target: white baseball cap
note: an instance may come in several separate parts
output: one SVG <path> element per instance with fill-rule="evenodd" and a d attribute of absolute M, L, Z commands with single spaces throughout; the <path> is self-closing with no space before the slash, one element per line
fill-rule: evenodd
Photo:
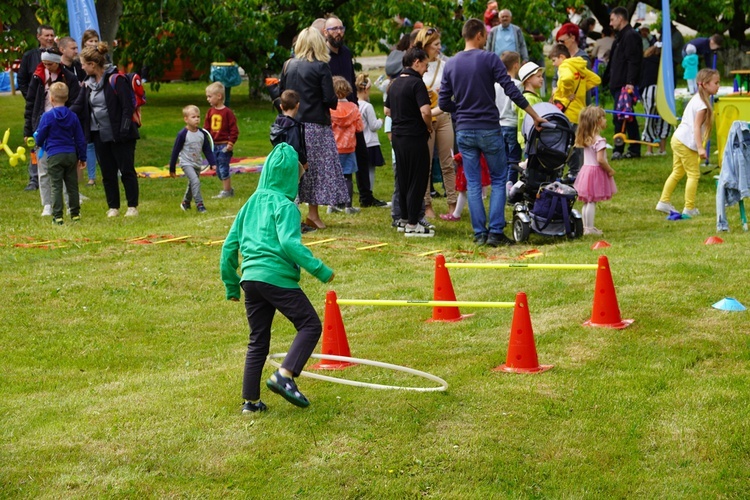
<path fill-rule="evenodd" d="M 522 66 L 519 71 L 518 75 L 522 83 L 525 83 L 526 80 L 535 74 L 539 71 L 544 69 L 533 62 L 528 62 Z"/>

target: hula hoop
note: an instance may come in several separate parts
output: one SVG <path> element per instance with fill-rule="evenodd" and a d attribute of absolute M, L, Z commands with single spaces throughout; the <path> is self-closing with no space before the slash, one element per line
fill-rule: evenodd
<path fill-rule="evenodd" d="M 445 391 L 448 387 L 448 383 L 441 378 L 425 372 L 397 365 L 377 361 L 343 356 L 319 354 L 312 354 L 311 358 L 336 361 L 342 361 L 394 370 L 418 376 L 440 384 L 440 387 L 429 387 L 425 388 L 415 387 L 407 387 L 384 385 L 341 379 L 310 372 L 306 371 L 301 371 L 300 376 L 346 385 L 376 389 L 389 390 L 401 390 L 419 392 L 426 392 Z M 288 353 L 278 353 L 268 355 L 267 361 L 273 366 L 277 368 L 282 367 L 280 363 L 273 360 L 276 358 L 284 358 Z"/>

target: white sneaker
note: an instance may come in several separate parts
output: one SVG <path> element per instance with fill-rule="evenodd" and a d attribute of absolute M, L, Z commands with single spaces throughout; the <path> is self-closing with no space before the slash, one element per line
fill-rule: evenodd
<path fill-rule="evenodd" d="M 119 216 L 119 209 L 111 208 L 106 212 L 106 216 L 111 218 Z"/>
<path fill-rule="evenodd" d="M 691 217 L 694 217 L 700 215 L 700 211 L 696 208 L 690 209 L 684 208 L 682 212 L 683 215 L 687 215 Z"/>
<path fill-rule="evenodd" d="M 43 210 L 41 214 L 42 217 L 48 216 L 52 216 L 52 212 L 51 205 L 44 205 Z"/>
<path fill-rule="evenodd" d="M 595 227 L 587 228 L 585 226 L 583 234 L 586 235 L 602 235 L 603 233 L 602 231 Z"/>
<path fill-rule="evenodd" d="M 135 207 L 128 207 L 128 208 L 125 214 L 125 217 L 131 217 L 138 216 L 139 213 L 137 208 Z"/>
<path fill-rule="evenodd" d="M 84 195 L 79 193 L 79 204 L 81 204 L 85 201 L 91 200 L 90 199 L 90 198 Z"/>
<path fill-rule="evenodd" d="M 669 214 L 672 212 L 677 212 L 676 208 L 670 203 L 663 202 L 659 201 L 656 206 L 655 208 L 656 210 L 664 213 Z"/>
<path fill-rule="evenodd" d="M 358 214 L 360 211 L 360 209 L 355 207 L 346 207 L 344 211 L 345 211 L 345 213 L 349 215 Z"/>
<path fill-rule="evenodd" d="M 434 237 L 435 233 L 432 229 L 426 227 L 418 223 L 414 226 L 409 225 L 407 224 L 404 232 L 406 237 Z"/>
<path fill-rule="evenodd" d="M 327 214 L 329 214 L 340 213 L 344 211 L 340 208 L 336 206 L 332 205 L 329 205 L 327 208 Z"/>

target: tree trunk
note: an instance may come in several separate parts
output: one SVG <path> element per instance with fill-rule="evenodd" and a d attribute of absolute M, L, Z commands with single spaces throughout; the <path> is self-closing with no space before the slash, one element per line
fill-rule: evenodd
<path fill-rule="evenodd" d="M 99 31 L 100 39 L 107 42 L 112 47 L 118 31 L 120 19 L 123 12 L 123 0 L 97 0 L 96 3 L 97 16 L 99 21 Z"/>

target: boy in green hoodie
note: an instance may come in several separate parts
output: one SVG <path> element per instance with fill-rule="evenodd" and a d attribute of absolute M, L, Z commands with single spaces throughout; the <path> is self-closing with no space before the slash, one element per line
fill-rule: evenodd
<path fill-rule="evenodd" d="M 298 389 L 294 380 L 300 373 L 316 346 L 322 331 L 321 323 L 316 311 L 299 286 L 301 267 L 324 283 L 332 282 L 334 275 L 333 271 L 313 255 L 301 242 L 301 218 L 299 210 L 294 201 L 297 195 L 299 179 L 304 171 L 298 161 L 298 155 L 289 144 L 281 143 L 276 146 L 265 160 L 257 190 L 239 212 L 223 244 L 220 266 L 228 300 L 239 301 L 241 287 L 245 293 L 245 305 L 250 331 L 243 378 L 243 413 L 265 411 L 267 407 L 260 399 L 260 380 L 262 369 L 269 351 L 272 321 L 277 310 L 294 324 L 297 334 L 280 368 L 266 382 L 267 387 L 300 408 L 309 406 L 309 401 Z M 242 254 L 241 277 L 238 273 L 238 252 Z"/>

